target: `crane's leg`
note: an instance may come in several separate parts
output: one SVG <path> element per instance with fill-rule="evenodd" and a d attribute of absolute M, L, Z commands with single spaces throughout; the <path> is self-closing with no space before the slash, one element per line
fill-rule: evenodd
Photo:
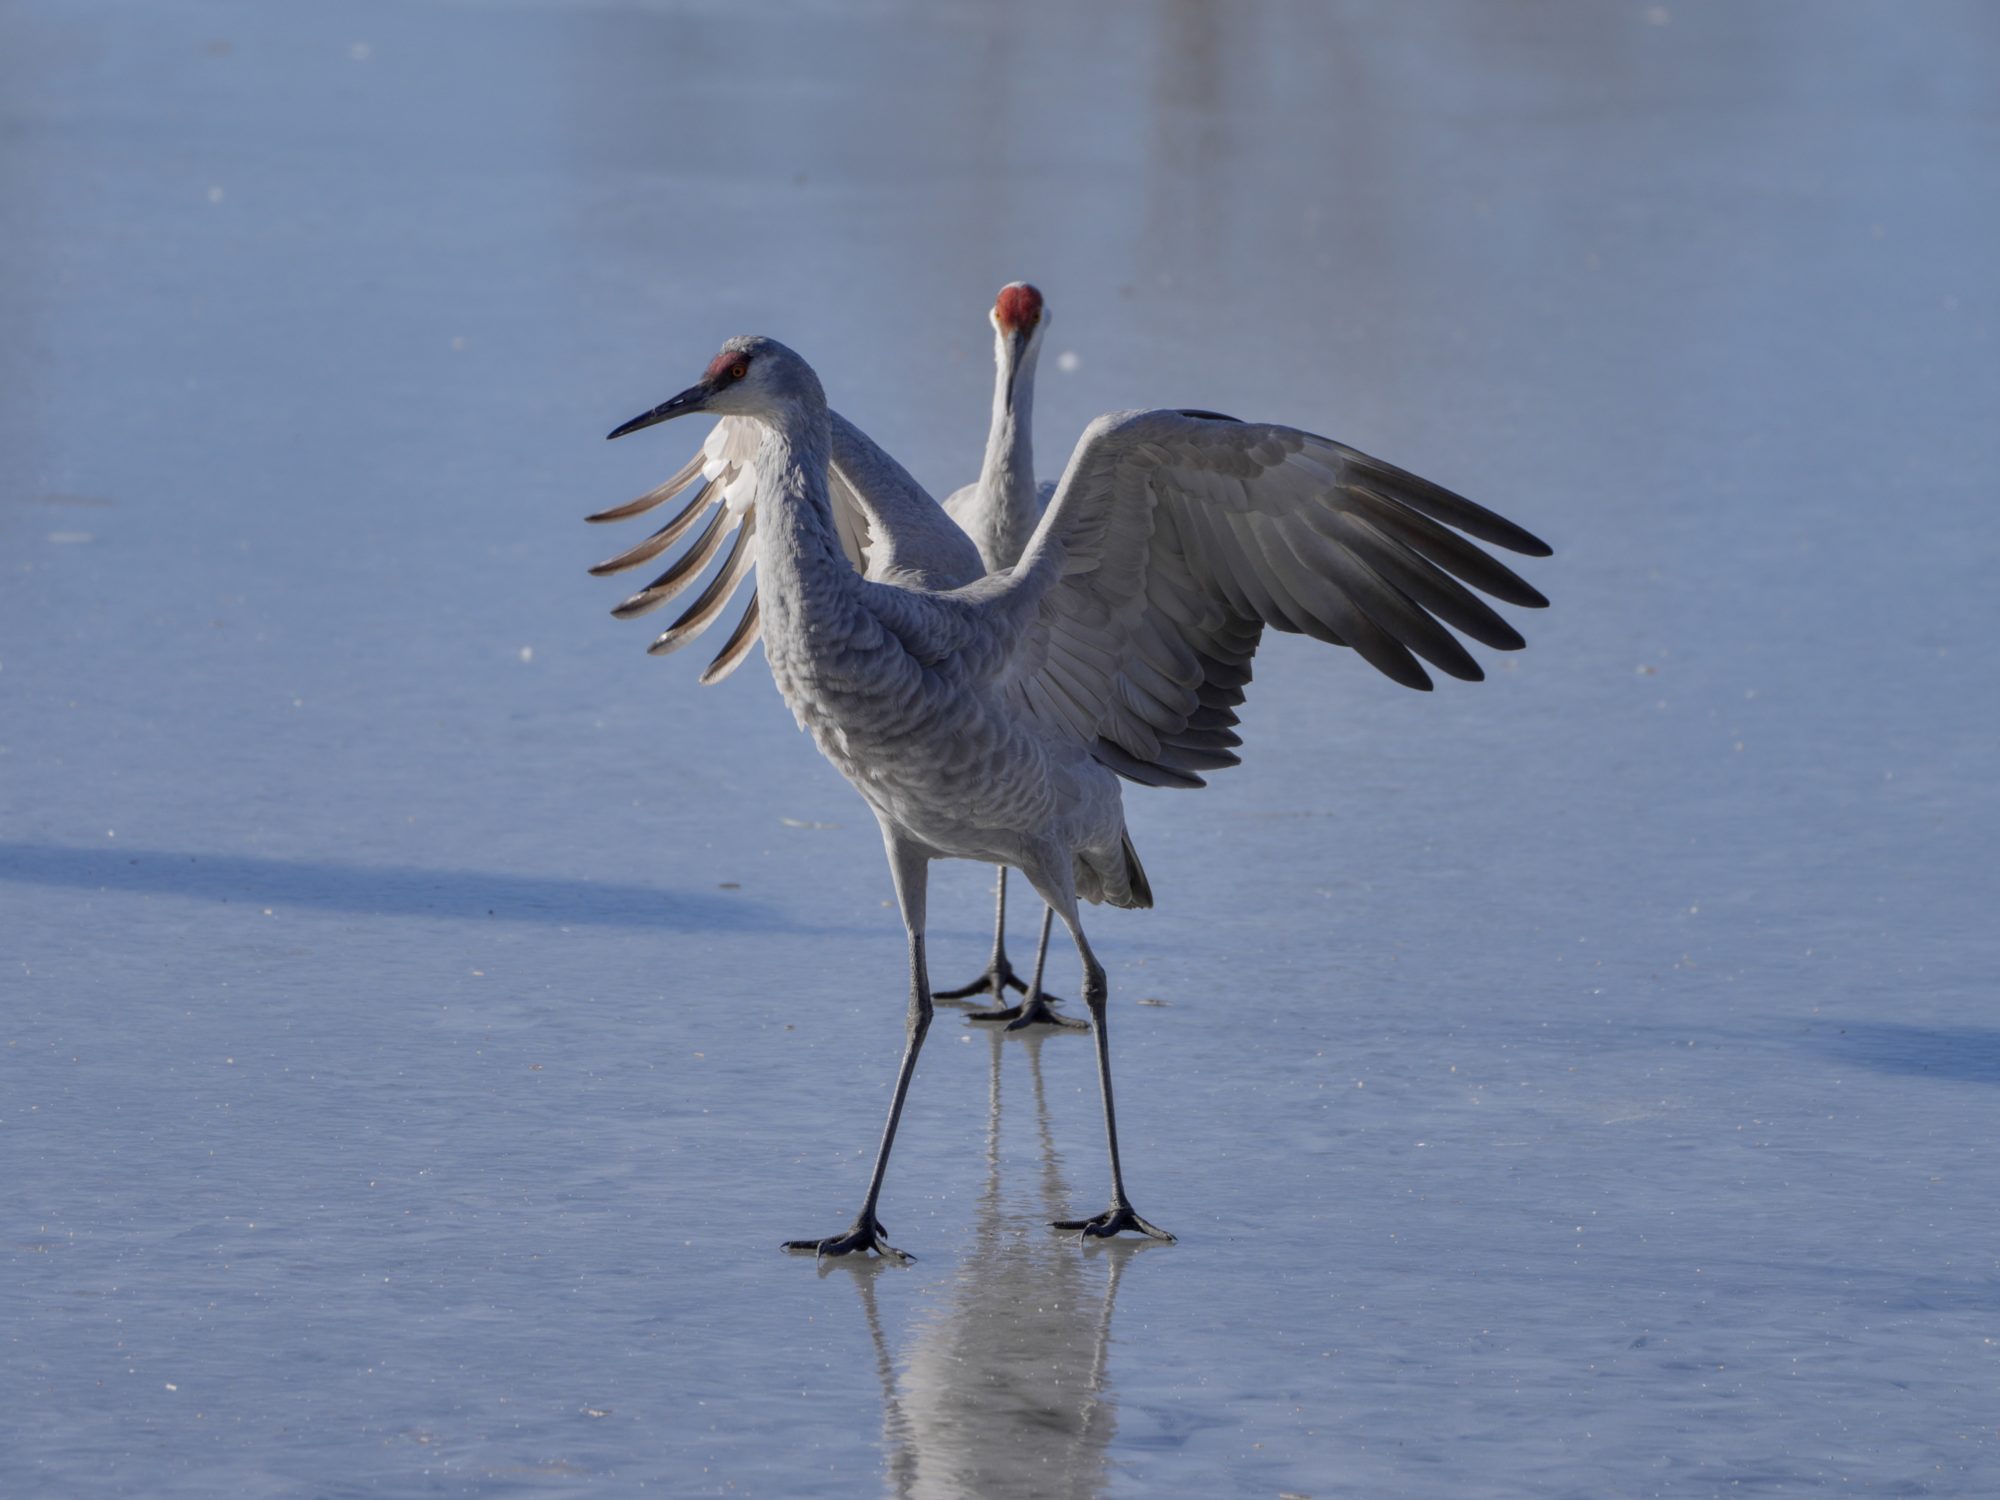
<path fill-rule="evenodd" d="M 1108 984 L 1104 970 L 1085 939 L 1079 923 L 1072 877 L 1066 859 L 1056 870 L 1056 878 L 1036 881 L 1037 888 L 1052 908 L 1062 916 L 1075 941 L 1084 966 L 1084 992 L 1095 1034 L 1099 1081 L 1103 1105 L 1112 1181 L 1112 1206 L 1090 1219 L 1056 1221 L 1053 1227 L 1091 1237 L 1108 1238 L 1128 1229 L 1172 1244 L 1176 1237 L 1137 1215 L 1124 1187 L 1117 1132 L 1106 1023 Z"/>
<path fill-rule="evenodd" d="M 876 1210 L 888 1162 L 918 1056 L 934 1013 L 923 949 L 929 852 L 898 839 L 885 828 L 885 842 L 910 943 L 911 989 L 906 1021 L 906 1044 L 897 1075 L 892 1100 L 866 1193 L 852 1225 L 842 1233 L 824 1238 L 788 1241 L 784 1250 L 824 1256 L 873 1251 L 884 1258 L 907 1262 L 915 1258 L 889 1244 Z"/>
<path fill-rule="evenodd" d="M 998 873 L 998 889 L 994 948 L 986 970 L 970 983 L 937 993 L 934 998 L 941 1001 L 953 1001 L 988 995 L 997 1000 L 1003 997 L 1007 988 L 1025 989 L 1006 954 L 1005 945 L 1008 870 L 1005 865 L 996 866 Z"/>
<path fill-rule="evenodd" d="M 1033 1025 L 1042 1024 L 1077 1030 L 1089 1030 L 1089 1023 L 1060 1015 L 1051 1008 L 1048 997 L 1042 993 L 1042 982 L 1054 913 L 1052 908 L 1045 906 L 1032 978 L 1021 1003 L 1010 1007 L 968 1013 L 967 1019 L 980 1022 L 1006 1022 L 1008 1030 L 1019 1030 Z"/>
<path fill-rule="evenodd" d="M 986 970 L 970 983 L 934 994 L 937 1001 L 958 1001 L 989 996 L 996 1002 L 1004 999 L 1008 987 L 1027 993 L 1028 986 L 1013 968 L 1005 950 L 1008 867 L 1001 865 L 998 869 L 998 889 L 994 948 Z M 1016 1007 L 972 1018 L 1015 1021 L 1022 1013 Z M 1036 1018 L 1067 1025 L 1048 1011 L 1048 1003 L 1061 1003 L 1052 996 L 1043 996 L 1042 1010 L 1048 1015 Z"/>

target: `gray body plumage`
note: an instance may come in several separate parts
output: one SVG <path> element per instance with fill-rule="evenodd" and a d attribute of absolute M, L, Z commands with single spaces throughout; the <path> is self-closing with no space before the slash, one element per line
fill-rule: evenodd
<path fill-rule="evenodd" d="M 1132 904 L 1136 881 L 1125 872 L 1123 808 L 1117 777 L 1078 742 L 1051 736 L 1004 691 L 1008 650 L 986 588 L 934 591 L 906 579 L 873 579 L 848 567 L 832 522 L 832 506 L 807 480 L 827 462 L 816 430 L 821 417 L 808 402 L 789 430 L 767 425 L 756 468 L 769 478 L 757 501 L 763 520 L 760 577 L 766 655 L 777 687 L 800 724 L 885 824 L 933 857 L 966 858 L 1014 866 L 1035 873 L 1068 863 L 1079 897 Z"/>

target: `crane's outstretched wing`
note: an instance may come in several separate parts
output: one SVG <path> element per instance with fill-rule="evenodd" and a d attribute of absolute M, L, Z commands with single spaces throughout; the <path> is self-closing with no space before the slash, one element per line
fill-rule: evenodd
<path fill-rule="evenodd" d="M 716 423 L 695 458 L 660 486 L 628 503 L 587 517 L 593 523 L 616 521 L 644 513 L 672 499 L 699 481 L 694 497 L 649 537 L 589 570 L 599 577 L 637 567 L 662 555 L 700 526 L 700 530 L 657 578 L 613 608 L 612 614 L 627 619 L 660 607 L 690 587 L 728 545 L 722 565 L 692 603 L 648 648 L 659 655 L 678 649 L 703 633 L 721 615 L 755 562 L 755 461 L 761 437 L 754 422 L 727 416 Z M 738 666 L 758 639 L 760 625 L 754 595 L 720 651 L 700 676 L 703 683 L 720 681 Z M 859 567 L 863 544 L 854 516 L 840 529 L 843 548 Z"/>
<path fill-rule="evenodd" d="M 693 460 L 659 487 L 626 504 L 587 517 L 592 523 L 627 519 L 666 503 L 700 480 L 694 498 L 649 537 L 589 570 L 601 576 L 640 566 L 662 555 L 706 522 L 660 576 L 611 611 L 622 619 L 645 613 L 682 594 L 721 556 L 721 563 L 693 602 L 648 648 L 654 654 L 669 654 L 697 638 L 720 617 L 756 565 L 755 462 L 760 442 L 758 423 L 743 417 L 724 417 L 717 422 Z M 828 487 L 837 533 L 849 561 L 867 577 L 948 589 L 982 573 L 976 548 L 902 466 L 858 429 L 835 412 Z M 742 615 L 698 681 L 708 685 L 729 676 L 748 654 L 761 634 L 759 603 L 753 582 Z"/>
<path fill-rule="evenodd" d="M 1020 709 L 1051 730 L 1072 735 L 1120 775 L 1151 785 L 1199 786 L 1202 772 L 1237 763 L 1235 722 L 1265 626 L 1351 647 L 1386 676 L 1414 689 L 1432 686 L 1419 657 L 1454 677 L 1478 681 L 1484 673 L 1447 625 L 1496 650 L 1521 648 L 1523 638 L 1469 588 L 1522 607 L 1543 607 L 1544 596 L 1464 536 L 1529 555 L 1549 555 L 1547 544 L 1493 512 L 1427 481 L 1327 438 L 1197 411 L 1151 411 L 1100 417 L 1081 439 L 1048 510 L 1011 578 L 966 592 L 1012 647 L 997 675 Z"/>

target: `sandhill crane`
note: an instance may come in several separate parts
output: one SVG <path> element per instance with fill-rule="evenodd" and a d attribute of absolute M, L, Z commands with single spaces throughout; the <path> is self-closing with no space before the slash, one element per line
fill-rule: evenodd
<path fill-rule="evenodd" d="M 786 704 L 877 815 L 909 941 L 910 981 L 905 1044 L 875 1162 L 855 1221 L 840 1233 L 785 1245 L 821 1256 L 868 1252 L 902 1260 L 876 1214 L 887 1163 L 933 1008 L 925 960 L 927 869 L 934 858 L 965 858 L 1018 868 L 1069 929 L 1082 961 L 1084 998 L 1093 1024 L 1111 1178 L 1111 1203 L 1101 1214 L 1056 1226 L 1099 1238 L 1127 1231 L 1173 1239 L 1136 1212 L 1123 1180 L 1108 1048 L 1106 976 L 1080 925 L 1077 900 L 1149 907 L 1153 895 L 1125 824 L 1119 776 L 1152 786 L 1200 786 L 1202 772 L 1236 763 L 1234 723 L 1266 625 L 1350 647 L 1388 677 L 1414 689 L 1432 685 L 1418 658 L 1467 681 L 1484 674 L 1446 624 L 1498 650 L 1521 647 L 1522 637 L 1463 584 L 1523 607 L 1547 603 L 1535 589 L 1464 537 L 1540 557 L 1550 548 L 1515 524 L 1436 485 L 1324 437 L 1197 410 L 1128 412 L 1098 418 L 1085 430 L 1043 519 L 1016 567 L 949 590 L 902 577 L 864 578 L 845 551 L 828 477 L 838 436 L 818 377 L 798 354 L 767 336 L 730 338 L 693 386 L 610 432 L 611 439 L 697 411 L 751 418 L 760 436 L 753 462 L 765 654 Z"/>
<path fill-rule="evenodd" d="M 1041 292 L 1030 283 L 1014 282 L 1002 288 L 988 317 L 995 331 L 995 381 L 992 416 L 979 479 L 946 497 L 945 511 L 973 539 L 988 573 L 1010 568 L 1018 561 L 1056 486 L 1035 479 L 1032 445 L 1032 407 L 1035 372 L 1043 339 L 1051 319 Z M 1031 981 L 1022 982 L 1005 953 L 1007 866 L 998 870 L 994 946 L 985 971 L 969 984 L 938 992 L 936 999 L 954 1000 L 991 992 L 997 1008 L 972 1013 L 972 1019 L 1006 1022 L 1011 1030 L 1039 1023 L 1078 1027 L 1085 1024 L 1057 1013 L 1041 986 L 1054 912 L 1045 905 Z M 1011 1007 L 999 1004 L 1010 986 L 1024 992 L 1022 1003 Z"/>
<path fill-rule="evenodd" d="M 1035 480 L 1032 445 L 1032 399 L 1038 357 L 1051 317 L 1041 292 L 1030 283 L 1014 282 L 1002 288 L 988 317 L 995 331 L 995 383 L 991 424 L 978 480 L 948 495 L 943 508 L 976 545 L 987 573 L 1010 567 L 1019 559 L 1055 487 Z"/>
<path fill-rule="evenodd" d="M 993 414 L 979 478 L 948 497 L 942 510 L 911 476 L 836 412 L 832 414 L 833 444 L 829 491 L 844 552 L 867 577 L 912 572 L 933 589 L 963 583 L 1016 562 L 1054 486 L 1033 479 L 1031 408 L 1035 365 L 1049 320 L 1041 293 L 1027 282 L 1003 286 L 988 316 L 996 335 Z M 654 559 L 693 529 L 712 506 L 716 511 L 695 542 L 660 577 L 613 609 L 628 618 L 661 606 L 687 588 L 728 544 L 725 560 L 711 583 L 650 649 L 664 655 L 691 643 L 723 614 L 755 565 L 754 460 L 758 439 L 754 421 L 726 416 L 716 423 L 697 457 L 665 483 L 632 503 L 590 516 L 592 523 L 623 519 L 657 507 L 701 479 L 695 498 L 665 525 L 636 546 L 592 568 L 599 576 L 634 568 Z M 994 946 L 985 970 L 968 984 L 937 992 L 935 999 L 958 1000 L 991 993 L 997 1008 L 972 1012 L 969 1019 L 1006 1023 L 1012 1030 L 1041 1023 L 1082 1029 L 1087 1024 L 1058 1013 L 1040 987 L 1053 914 L 1045 907 L 1031 983 L 1020 979 L 1006 953 L 1007 876 L 1004 865 L 998 871 Z M 759 600 L 751 582 L 748 603 L 720 653 L 698 679 L 705 685 L 723 680 L 741 663 L 759 637 Z M 1025 993 L 1014 1007 L 1001 1004 L 1009 986 Z"/>

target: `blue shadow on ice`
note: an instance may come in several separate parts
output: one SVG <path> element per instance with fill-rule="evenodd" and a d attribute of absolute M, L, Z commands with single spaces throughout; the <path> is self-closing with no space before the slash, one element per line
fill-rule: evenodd
<path fill-rule="evenodd" d="M 737 893 L 684 891 L 621 883 L 505 874 L 484 871 L 131 848 L 92 848 L 0 842 L 0 881 L 333 910 L 373 916 L 440 917 L 585 926 L 655 927 L 688 930 L 800 930 L 765 904 Z"/>
<path fill-rule="evenodd" d="M 2000 1029 L 1976 1027 L 1929 1027 L 1896 1023 L 1845 1023 L 1817 1033 L 1812 1040 L 1833 1057 L 1878 1071 L 1932 1077 L 1950 1081 L 2000 1084 Z"/>

